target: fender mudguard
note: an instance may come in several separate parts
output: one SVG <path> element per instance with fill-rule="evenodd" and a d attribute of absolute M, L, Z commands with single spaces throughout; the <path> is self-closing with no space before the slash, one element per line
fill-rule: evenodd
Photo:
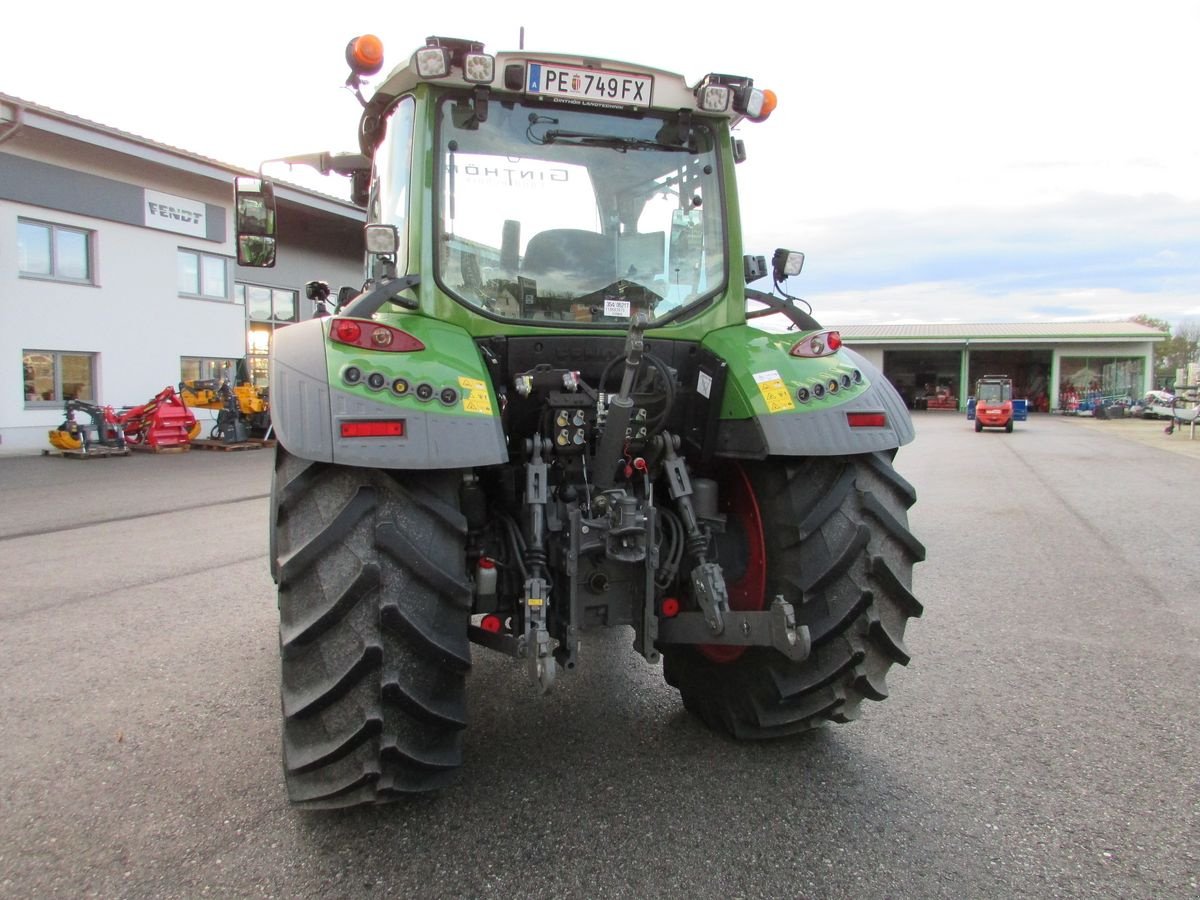
<path fill-rule="evenodd" d="M 277 439 L 291 453 L 304 459 L 354 466 L 401 469 L 463 468 L 507 462 L 508 454 L 492 384 L 474 343 L 461 328 L 420 315 L 390 317 L 385 322 L 410 334 L 424 344 L 424 349 L 405 352 L 369 350 L 330 341 L 331 318 L 310 320 L 275 331 L 270 362 L 270 398 L 272 423 Z M 391 434 L 358 436 L 377 423 L 388 423 Z"/>
<path fill-rule="evenodd" d="M 775 334 L 740 325 L 714 331 L 703 340 L 704 347 L 725 361 L 728 367 L 715 446 L 717 454 L 740 457 L 847 455 L 893 449 L 911 441 L 915 435 L 910 415 L 901 397 L 884 375 L 861 355 L 843 346 L 827 357 L 798 357 L 790 354 L 791 347 L 807 336 L 797 332 Z"/>

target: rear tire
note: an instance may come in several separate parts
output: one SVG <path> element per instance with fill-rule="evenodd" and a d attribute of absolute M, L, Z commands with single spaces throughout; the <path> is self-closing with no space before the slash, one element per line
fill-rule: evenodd
<path fill-rule="evenodd" d="M 910 661 L 902 638 L 908 618 L 921 615 L 922 607 L 911 592 L 912 564 L 924 558 L 924 546 L 908 531 L 906 511 L 916 499 L 914 489 L 892 468 L 892 451 L 849 457 L 774 459 L 744 466 L 757 500 L 766 554 L 766 604 L 778 593 L 794 605 L 798 624 L 809 626 L 813 652 L 802 662 L 792 662 L 773 648 L 752 647 L 729 663 L 718 662 L 690 645 L 662 645 L 666 682 L 679 689 L 685 707 L 711 727 L 742 739 L 770 738 L 803 732 L 828 721 L 845 722 L 857 718 L 862 699 L 883 700 L 888 694 L 885 677 L 892 664 Z"/>
<path fill-rule="evenodd" d="M 466 523 L 457 506 L 457 472 L 390 472 L 315 463 L 299 459 L 278 446 L 272 492 L 272 573 L 278 581 L 282 670 L 283 762 L 289 799 L 299 806 L 329 808 L 391 800 L 402 794 L 440 788 L 449 783 L 462 760 L 462 737 L 465 724 L 465 674 L 471 663 L 467 636 L 471 597 L 464 557 Z"/>
<path fill-rule="evenodd" d="M 1012 433 L 1014 428 L 1012 419 L 1006 423 L 1005 429 L 1006 433 Z"/>
<path fill-rule="evenodd" d="M 976 419 L 975 421 L 974 428 L 975 432 L 978 433 L 982 432 L 983 426 L 980 420 Z"/>

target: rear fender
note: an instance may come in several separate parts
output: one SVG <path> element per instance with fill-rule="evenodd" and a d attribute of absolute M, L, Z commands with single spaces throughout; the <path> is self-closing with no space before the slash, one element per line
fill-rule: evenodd
<path fill-rule="evenodd" d="M 367 350 L 330 342 L 328 335 L 333 318 L 314 319 L 275 331 L 270 366 L 271 421 L 278 439 L 289 452 L 304 459 L 348 465 L 400 469 L 460 468 L 506 462 L 508 456 L 496 396 L 476 346 L 460 327 L 419 316 L 406 316 L 387 321 L 413 335 L 425 345 L 425 350 L 406 352 Z M 401 423 L 402 434 L 383 437 L 343 437 L 343 425 L 381 421 Z M 382 389 L 369 388 L 366 378 L 374 372 L 384 377 Z M 345 373 L 355 367 L 362 376 L 352 384 Z M 432 390 L 427 397 L 417 390 L 425 385 Z M 397 391 L 397 384 L 407 385 L 406 391 Z"/>
<path fill-rule="evenodd" d="M 805 335 L 798 332 L 772 334 L 747 326 L 731 326 L 708 335 L 703 346 L 725 360 L 729 369 L 720 415 L 715 452 L 725 455 L 758 458 L 769 456 L 819 456 L 846 455 L 894 449 L 914 439 L 914 429 L 904 401 L 878 368 L 854 351 L 844 346 L 833 354 L 817 358 L 791 356 L 790 349 Z M 883 414 L 882 425 L 855 426 L 849 413 Z"/>

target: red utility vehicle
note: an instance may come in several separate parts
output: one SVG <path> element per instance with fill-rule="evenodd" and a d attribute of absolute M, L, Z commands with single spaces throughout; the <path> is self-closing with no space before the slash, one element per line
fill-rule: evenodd
<path fill-rule="evenodd" d="M 1010 434 L 1013 430 L 1013 402 L 1012 398 L 1013 388 L 1012 379 L 1005 375 L 984 375 L 977 381 L 976 388 L 975 420 L 975 431 L 980 432 L 986 427 L 1002 428 Z"/>

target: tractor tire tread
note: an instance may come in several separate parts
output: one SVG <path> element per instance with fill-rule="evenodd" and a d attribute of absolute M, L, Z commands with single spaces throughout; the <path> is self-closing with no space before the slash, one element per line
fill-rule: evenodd
<path fill-rule="evenodd" d="M 466 722 L 465 674 L 471 663 L 468 639 L 470 589 L 464 565 L 465 518 L 456 510 L 456 472 L 393 473 L 302 461 L 279 446 L 273 491 L 272 555 L 279 587 L 283 763 L 289 798 L 298 807 L 330 808 L 389 801 L 408 793 L 438 789 L 450 783 L 462 761 L 462 737 Z"/>
<path fill-rule="evenodd" d="M 761 512 L 763 531 L 767 539 L 767 599 L 780 592 L 793 604 L 798 624 L 809 627 L 813 652 L 803 661 L 793 662 L 771 648 L 753 647 L 732 662 L 720 664 L 687 645 L 663 645 L 665 680 L 680 691 L 685 708 L 710 727 L 744 741 L 795 735 L 830 722 L 849 722 L 859 717 L 863 700 L 879 701 L 888 697 L 887 671 L 893 664 L 907 664 L 911 656 L 902 638 L 907 620 L 924 611 L 911 589 L 911 567 L 926 556 L 924 547 L 907 526 L 907 510 L 916 500 L 914 488 L 892 468 L 892 451 L 848 457 L 775 460 L 746 465 Z"/>

